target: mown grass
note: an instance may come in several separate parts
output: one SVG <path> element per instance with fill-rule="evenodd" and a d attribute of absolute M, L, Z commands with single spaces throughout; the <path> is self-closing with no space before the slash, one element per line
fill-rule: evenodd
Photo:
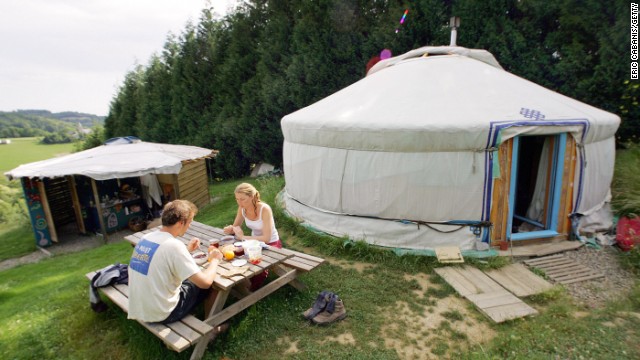
<path fill-rule="evenodd" d="M 309 286 L 301 292 L 289 287 L 282 288 L 231 320 L 231 329 L 207 349 L 205 359 L 392 359 L 404 358 L 386 344 L 389 336 L 399 337 L 402 347 L 422 347 L 415 337 L 403 337 L 405 329 L 420 328 L 411 317 L 401 316 L 400 304 L 417 317 L 431 313 L 439 300 L 457 296 L 449 286 L 432 273 L 439 264 L 433 258 L 407 255 L 397 256 L 389 251 L 345 239 L 322 236 L 287 218 L 277 206 L 273 206 L 280 234 L 287 247 L 315 253 L 328 259 L 327 263 L 300 278 Z M 166 349 L 161 342 L 111 303 L 106 313 L 96 314 L 89 309 L 88 282 L 83 274 L 115 262 L 129 262 L 131 246 L 122 242 L 78 253 L 59 256 L 0 272 L 0 359 L 187 359 L 192 349 L 179 354 Z M 429 348 L 420 348 L 432 358 L 487 359 L 546 359 L 550 358 L 601 359 L 640 359 L 640 348 L 636 339 L 640 337 L 640 287 L 636 286 L 629 296 L 598 310 L 588 310 L 576 305 L 561 286 L 525 301 L 539 310 L 540 315 L 495 325 L 472 309 L 465 317 L 459 310 L 447 310 L 442 315 L 444 319 L 432 330 L 418 329 L 417 337 L 434 336 Z M 342 322 L 326 327 L 312 326 L 300 314 L 312 304 L 318 292 L 326 289 L 338 293 L 345 303 L 349 316 Z M 211 188 L 216 203 L 201 210 L 196 220 L 215 226 L 231 223 L 236 209 L 232 189 L 243 180 L 216 183 Z M 479 344 L 472 341 L 466 333 L 457 330 L 456 324 L 481 321 L 496 333 L 492 340 Z M 282 178 L 254 181 L 266 202 L 272 205 L 284 182 Z M 406 274 L 427 274 L 434 285 L 424 288 Z M 366 264 L 361 270 L 345 265 Z M 490 262 L 484 266 L 498 266 Z"/>
<path fill-rule="evenodd" d="M 47 145 L 38 143 L 40 139 L 33 137 L 28 138 L 15 138 L 11 139 L 11 144 L 4 145 L 0 145 L 0 172 L 5 172 L 11 170 L 20 165 L 36 161 L 43 160 L 71 153 L 74 147 L 74 143 L 62 144 L 55 144 Z"/>

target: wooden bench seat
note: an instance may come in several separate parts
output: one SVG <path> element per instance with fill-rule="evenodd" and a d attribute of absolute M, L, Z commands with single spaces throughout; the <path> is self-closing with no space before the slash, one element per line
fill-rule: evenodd
<path fill-rule="evenodd" d="M 287 268 L 295 269 L 300 272 L 309 272 L 326 261 L 321 258 L 288 249 L 284 249 L 280 249 L 283 253 L 288 255 L 291 254 L 291 257 L 283 261 L 282 266 L 275 267 L 274 270 L 279 276 L 283 276 L 287 272 Z M 288 284 L 301 291 L 306 290 L 306 285 L 297 279 L 293 279 Z"/>
<path fill-rule="evenodd" d="M 280 249 L 286 254 L 290 254 L 294 255 L 290 258 L 285 260 L 283 263 L 286 267 L 294 268 L 302 272 L 308 272 L 314 269 L 326 261 L 324 259 L 303 253 L 288 249 Z"/>
<path fill-rule="evenodd" d="M 206 323 L 191 315 L 189 315 L 179 321 L 165 325 L 158 323 L 152 323 L 141 321 L 137 321 L 143 326 L 152 333 L 159 338 L 171 349 L 177 352 L 180 352 L 194 345 L 206 335 L 212 332 L 214 328 Z M 110 299 L 114 303 L 127 313 L 129 304 L 128 293 L 128 285 L 120 284 L 116 284 L 98 288 L 98 290 Z M 91 280 L 95 274 L 95 272 L 86 273 L 86 277 Z"/>

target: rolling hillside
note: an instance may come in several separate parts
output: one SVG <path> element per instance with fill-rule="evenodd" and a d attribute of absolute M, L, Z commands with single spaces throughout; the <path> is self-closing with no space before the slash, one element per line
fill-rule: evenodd
<path fill-rule="evenodd" d="M 84 129 L 88 129 L 96 125 L 104 125 L 104 117 L 95 115 L 75 112 L 65 112 L 55 113 L 45 110 L 18 110 L 11 112 L 4 112 L 0 111 L 0 138 L 13 138 L 22 137 L 45 136 L 54 133 L 69 131 L 78 131 L 80 126 Z"/>

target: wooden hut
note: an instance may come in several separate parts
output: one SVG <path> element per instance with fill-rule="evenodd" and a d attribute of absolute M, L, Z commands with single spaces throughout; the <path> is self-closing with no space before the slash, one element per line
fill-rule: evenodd
<path fill-rule="evenodd" d="M 98 232 L 105 235 L 136 223 L 158 213 L 164 203 L 176 199 L 190 200 L 199 207 L 209 204 L 209 192 L 206 160 L 216 155 L 217 151 L 198 147 L 144 142 L 129 137 L 117 139 L 99 147 L 57 158 L 22 165 L 4 174 L 10 179 L 21 179 L 36 241 L 38 246 L 47 246 L 59 240 L 58 229 L 72 223 L 79 233 Z"/>

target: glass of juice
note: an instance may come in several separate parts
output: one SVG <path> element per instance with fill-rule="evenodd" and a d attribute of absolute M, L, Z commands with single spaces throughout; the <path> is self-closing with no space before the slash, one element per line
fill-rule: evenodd
<path fill-rule="evenodd" d="M 261 251 L 262 250 L 261 246 L 252 246 L 247 248 L 247 254 L 250 262 L 255 265 L 255 264 L 259 264 L 261 261 L 262 256 Z"/>

